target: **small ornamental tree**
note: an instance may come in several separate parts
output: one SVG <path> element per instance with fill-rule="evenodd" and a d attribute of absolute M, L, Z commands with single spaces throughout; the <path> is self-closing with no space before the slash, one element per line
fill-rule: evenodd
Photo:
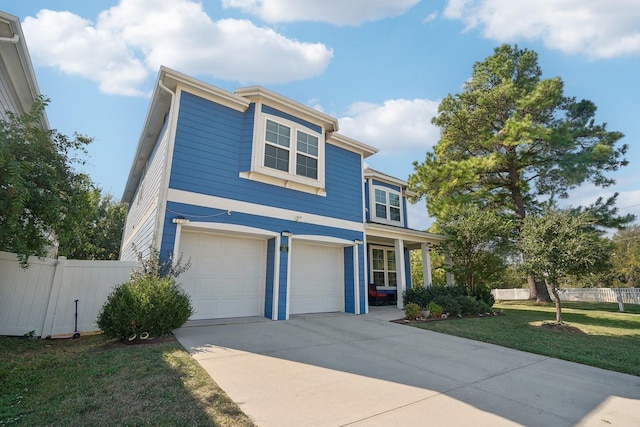
<path fill-rule="evenodd" d="M 561 280 L 569 276 L 579 277 L 592 273 L 601 271 L 609 267 L 611 248 L 610 241 L 601 237 L 602 232 L 594 226 L 594 219 L 587 213 L 568 210 L 547 209 L 541 216 L 528 216 L 524 222 L 521 232 L 521 246 L 525 255 L 525 268 L 542 276 L 554 295 L 556 310 L 556 323 L 562 323 L 561 303 L 557 289 Z"/>
<path fill-rule="evenodd" d="M 474 206 L 469 206 L 461 209 L 439 222 L 440 230 L 449 237 L 443 246 L 451 255 L 453 262 L 451 269 L 457 279 L 463 281 L 474 294 L 481 286 L 490 287 L 500 279 L 507 267 L 505 258 L 513 249 L 510 237 L 513 227 L 512 221 L 504 216 L 485 209 L 480 209 Z"/>
<path fill-rule="evenodd" d="M 116 287 L 108 297 L 97 318 L 97 325 L 105 334 L 109 338 L 127 339 L 131 341 L 141 338 L 156 337 L 165 335 L 182 326 L 194 313 L 189 295 L 176 282 L 176 278 L 190 267 L 190 262 L 182 266 L 180 258 L 174 263 L 172 259 L 164 262 L 160 259 L 158 251 L 152 247 L 148 258 L 144 259 L 139 251 L 138 258 L 141 264 L 140 268 L 133 271 L 129 281 Z"/>

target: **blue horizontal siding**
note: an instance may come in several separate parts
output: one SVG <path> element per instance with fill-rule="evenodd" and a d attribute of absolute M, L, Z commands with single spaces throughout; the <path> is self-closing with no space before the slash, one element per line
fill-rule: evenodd
<path fill-rule="evenodd" d="M 254 119 L 255 113 L 253 105 L 244 113 L 220 105 L 183 91 L 180 98 L 180 104 L 169 187 L 176 189 L 286 209 L 349 220 L 359 220 L 362 216 L 361 156 L 357 154 L 326 143 L 325 156 L 325 177 L 326 197 L 241 178 L 238 173 L 250 170 Z M 265 111 L 292 120 L 319 131 L 317 126 L 263 105 Z"/>
<path fill-rule="evenodd" d="M 373 179 L 375 180 L 372 180 L 372 184 L 375 186 L 379 186 L 388 188 L 400 193 L 402 192 L 402 190 L 400 186 L 392 184 L 377 180 Z"/>
<path fill-rule="evenodd" d="M 195 222 L 208 222 L 222 224 L 235 224 L 262 229 L 279 233 L 286 231 L 296 234 L 309 235 L 320 235 L 344 239 L 352 241 L 363 239 L 363 232 L 359 231 L 286 220 L 257 215 L 233 212 L 229 216 L 226 209 L 209 208 L 174 202 L 168 202 L 164 220 L 163 249 L 172 249 L 175 236 L 176 225 L 171 221 L 177 217 L 185 218 Z M 169 245 L 165 247 L 165 243 Z"/>
<path fill-rule="evenodd" d="M 268 240 L 267 247 L 266 274 L 266 282 L 264 310 L 265 317 L 269 318 L 273 318 L 273 302 L 274 280 L 274 273 L 275 271 L 274 266 L 276 246 L 275 248 L 276 239 L 274 238 Z"/>
<path fill-rule="evenodd" d="M 322 127 L 309 122 L 299 118 L 283 112 L 276 109 L 267 105 L 262 105 L 261 111 L 266 114 L 274 115 L 274 116 L 283 118 L 308 128 L 318 133 L 322 133 Z"/>

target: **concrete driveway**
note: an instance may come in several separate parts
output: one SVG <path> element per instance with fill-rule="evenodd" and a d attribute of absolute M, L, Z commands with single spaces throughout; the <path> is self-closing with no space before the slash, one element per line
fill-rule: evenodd
<path fill-rule="evenodd" d="M 372 307 L 372 314 L 357 316 L 342 313 L 303 316 L 276 322 L 257 318 L 188 326 L 176 331 L 175 335 L 181 343 L 240 407 L 260 426 L 390 426 L 409 425 L 490 426 L 513 425 L 540 426 L 640 426 L 640 377 L 621 374 L 492 345 L 421 330 L 387 321 L 403 315 L 398 309 Z"/>

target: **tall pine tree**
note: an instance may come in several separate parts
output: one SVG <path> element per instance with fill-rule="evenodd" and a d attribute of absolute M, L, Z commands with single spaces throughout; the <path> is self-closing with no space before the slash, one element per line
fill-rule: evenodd
<path fill-rule="evenodd" d="M 462 206 L 471 204 L 513 217 L 516 237 L 528 212 L 538 212 L 543 200 L 568 197 L 569 191 L 587 182 L 604 188 L 616 182 L 606 174 L 628 164 L 625 159 L 626 145 L 616 146 L 624 134 L 606 129 L 606 124 L 595 124 L 596 106 L 590 101 L 564 96 L 562 79 L 558 77 L 543 79 L 536 52 L 503 44 L 495 50 L 493 55 L 474 65 L 472 74 L 461 93 L 444 97 L 433 123 L 441 129 L 441 139 L 422 163 L 414 162 L 415 173 L 409 178 L 409 187 L 421 197 L 425 196 L 429 213 L 439 219 L 452 215 Z M 615 206 L 616 195 L 606 201 L 600 200 L 588 209 L 600 211 L 608 225 L 622 225 L 633 220 L 633 216 L 617 217 Z M 545 301 L 551 300 L 543 281 L 536 281 L 530 274 L 529 283 L 532 298 Z"/>

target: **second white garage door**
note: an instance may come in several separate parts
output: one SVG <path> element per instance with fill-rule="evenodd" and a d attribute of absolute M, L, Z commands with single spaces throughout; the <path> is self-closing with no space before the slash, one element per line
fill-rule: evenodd
<path fill-rule="evenodd" d="M 290 314 L 314 313 L 344 311 L 344 251 L 343 247 L 297 242 L 292 242 L 290 293 Z"/>
<path fill-rule="evenodd" d="M 183 262 L 191 259 L 191 268 L 178 277 L 178 281 L 190 295 L 196 312 L 191 319 L 205 319 L 263 315 L 266 253 L 266 241 L 261 239 L 220 235 L 200 232 L 183 232 L 181 236 L 180 251 L 183 255 Z"/>

